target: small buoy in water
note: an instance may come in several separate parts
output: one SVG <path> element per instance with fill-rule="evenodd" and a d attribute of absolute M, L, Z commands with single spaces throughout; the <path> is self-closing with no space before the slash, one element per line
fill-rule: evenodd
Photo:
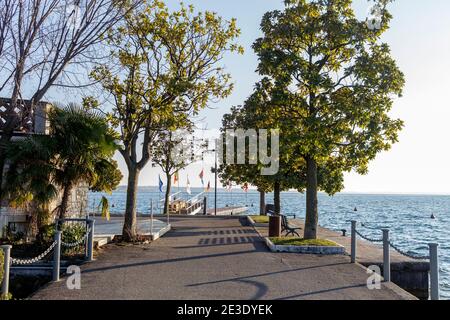
<path fill-rule="evenodd" d="M 355 207 L 354 210 L 356 213 L 358 211 L 357 207 Z"/>
<path fill-rule="evenodd" d="M 435 215 L 433 213 L 431 216 L 431 219 L 436 219 Z"/>

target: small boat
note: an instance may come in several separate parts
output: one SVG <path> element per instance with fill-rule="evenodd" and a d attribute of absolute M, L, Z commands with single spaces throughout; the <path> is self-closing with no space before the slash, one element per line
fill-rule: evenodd
<path fill-rule="evenodd" d="M 354 209 L 354 212 L 357 212 L 358 210 L 356 206 Z"/>
<path fill-rule="evenodd" d="M 431 219 L 435 220 L 436 218 L 434 214 L 432 214 L 431 217 Z"/>

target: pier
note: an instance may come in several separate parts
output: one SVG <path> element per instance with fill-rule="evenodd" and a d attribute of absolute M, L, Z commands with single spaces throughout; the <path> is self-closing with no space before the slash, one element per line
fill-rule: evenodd
<path fill-rule="evenodd" d="M 230 216 L 242 214 L 247 212 L 248 211 L 248 207 L 227 207 L 223 208 L 218 208 L 217 211 L 217 215 L 220 216 Z M 207 215 L 215 215 L 215 209 L 213 208 L 207 210 Z"/>

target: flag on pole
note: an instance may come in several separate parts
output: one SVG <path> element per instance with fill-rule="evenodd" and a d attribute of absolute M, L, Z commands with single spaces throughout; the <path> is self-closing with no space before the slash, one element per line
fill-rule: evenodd
<path fill-rule="evenodd" d="M 178 184 L 177 183 L 179 180 L 179 172 L 177 172 L 179 171 L 175 172 L 174 177 L 174 184 Z"/>
<path fill-rule="evenodd" d="M 210 183 L 210 182 L 209 180 L 206 188 L 205 191 L 208 192 L 209 192 L 211 188 Z"/>
<path fill-rule="evenodd" d="M 200 172 L 199 176 L 201 180 L 202 185 L 204 186 L 204 169 L 202 169 L 201 174 Z"/>
<path fill-rule="evenodd" d="M 244 192 L 248 192 L 249 188 L 248 183 L 245 183 L 242 188 L 244 191 Z"/>
<path fill-rule="evenodd" d="M 160 175 L 159 176 L 159 191 L 162 192 L 163 192 L 163 187 L 164 185 Z"/>
<path fill-rule="evenodd" d="M 187 176 L 187 180 L 186 191 L 190 196 L 192 194 L 191 189 L 190 181 L 189 180 L 189 176 Z"/>

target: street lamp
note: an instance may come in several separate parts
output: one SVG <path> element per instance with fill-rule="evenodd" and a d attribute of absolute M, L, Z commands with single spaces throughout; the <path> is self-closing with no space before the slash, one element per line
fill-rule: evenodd
<path fill-rule="evenodd" d="M 215 189 L 214 196 L 214 215 L 217 216 L 217 195 L 218 175 L 218 168 L 217 149 L 217 139 L 216 142 L 216 147 L 213 149 L 208 149 L 204 152 L 214 152 L 215 158 L 215 163 L 213 168 L 211 168 L 211 172 L 215 174 L 215 186 L 214 191 Z M 206 144 L 206 148 L 208 148 L 209 144 L 207 140 Z"/>

